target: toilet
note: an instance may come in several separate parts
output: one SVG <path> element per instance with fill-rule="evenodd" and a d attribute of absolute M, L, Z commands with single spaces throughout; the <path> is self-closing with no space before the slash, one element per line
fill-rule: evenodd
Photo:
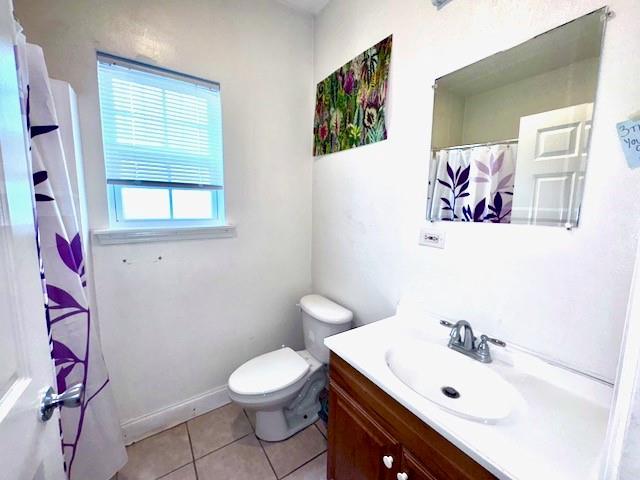
<path fill-rule="evenodd" d="M 313 294 L 304 296 L 300 301 L 300 305 L 303 327 L 305 350 L 295 351 L 288 346 L 253 358 L 236 369 L 229 378 L 228 385 L 229 395 L 233 402 L 246 409 L 256 411 L 256 435 L 261 439 L 267 441 L 282 441 L 317 421 L 320 408 L 319 395 L 327 383 L 326 366 L 329 360 L 329 351 L 324 344 L 325 338 L 350 329 L 353 315 L 351 311 L 322 296 Z"/>

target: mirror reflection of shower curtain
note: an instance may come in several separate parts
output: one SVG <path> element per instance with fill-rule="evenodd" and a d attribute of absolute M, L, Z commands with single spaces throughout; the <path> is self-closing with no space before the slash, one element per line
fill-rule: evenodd
<path fill-rule="evenodd" d="M 430 220 L 503 223 L 510 223 L 517 149 L 517 144 L 495 144 L 491 145 L 445 149 L 435 152 L 435 174 L 432 181 L 435 183 L 431 200 Z"/>

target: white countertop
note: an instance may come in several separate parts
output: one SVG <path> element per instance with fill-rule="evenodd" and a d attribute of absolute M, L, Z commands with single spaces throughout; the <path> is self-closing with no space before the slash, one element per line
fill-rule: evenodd
<path fill-rule="evenodd" d="M 595 480 L 599 478 L 600 461 L 605 438 L 612 392 L 612 386 L 552 365 L 515 347 L 492 347 L 494 362 L 486 366 L 500 374 L 516 388 L 523 398 L 508 418 L 493 424 L 486 424 L 462 418 L 446 411 L 417 393 L 399 380 L 386 365 L 385 354 L 389 348 L 411 339 L 419 338 L 443 345 L 447 344 L 449 330 L 438 326 L 438 317 L 416 320 L 398 315 L 327 338 L 324 344 L 401 404 L 500 479 L 535 480 Z"/>

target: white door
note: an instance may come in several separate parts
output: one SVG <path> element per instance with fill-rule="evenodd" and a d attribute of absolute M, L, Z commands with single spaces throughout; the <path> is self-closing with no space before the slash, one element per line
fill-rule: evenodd
<path fill-rule="evenodd" d="M 0 478 L 10 480 L 61 480 L 65 478 L 62 456 L 57 411 L 49 422 L 42 422 L 39 417 L 39 406 L 43 393 L 54 381 L 53 365 L 50 356 L 45 322 L 42 291 L 36 250 L 31 183 L 25 147 L 25 135 L 21 118 L 14 52 L 14 30 L 10 0 L 0 0 Z"/>
<path fill-rule="evenodd" d="M 577 224 L 582 196 L 593 108 L 593 103 L 588 103 L 522 117 L 520 121 L 519 137 L 513 201 L 512 219 L 533 224 L 573 226 Z"/>

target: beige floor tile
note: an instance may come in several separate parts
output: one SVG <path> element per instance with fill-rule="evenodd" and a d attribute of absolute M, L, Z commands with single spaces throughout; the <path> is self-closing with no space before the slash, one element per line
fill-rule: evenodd
<path fill-rule="evenodd" d="M 241 408 L 231 403 L 225 406 L 208 413 L 195 418 L 188 422 L 188 426 L 195 458 L 199 458 L 236 440 L 252 432 L 252 428 Z"/>
<path fill-rule="evenodd" d="M 256 419 L 256 412 L 252 410 L 246 410 L 245 408 L 245 412 L 254 431 L 255 431 Z"/>
<path fill-rule="evenodd" d="M 326 480 L 327 476 L 327 454 L 324 453 L 284 478 L 284 480 Z"/>
<path fill-rule="evenodd" d="M 326 450 L 326 440 L 315 426 L 312 425 L 290 438 L 282 442 L 261 442 L 270 461 L 278 477 L 281 478 L 288 474 L 313 458 Z"/>
<path fill-rule="evenodd" d="M 189 435 L 191 435 L 191 445 L 193 448 L 193 454 L 195 458 L 200 458 L 254 431 L 253 430 L 242 409 L 233 403 L 232 403 L 190 420 L 187 423 L 189 427 Z"/>
<path fill-rule="evenodd" d="M 325 422 L 323 420 L 319 419 L 315 424 L 318 428 L 325 438 L 327 438 L 327 426 Z"/>
<path fill-rule="evenodd" d="M 165 476 L 161 477 L 161 480 L 196 480 L 195 467 L 193 463 L 191 463 Z"/>
<path fill-rule="evenodd" d="M 261 447 L 256 437 L 252 434 L 195 461 L 199 480 L 221 480 L 225 479 L 242 480 L 275 480 L 275 476 Z"/>
<path fill-rule="evenodd" d="M 118 474 L 118 480 L 153 480 L 191 462 L 192 458 L 186 426 L 185 423 L 131 445 L 127 449 L 129 459 L 127 464 Z"/>

